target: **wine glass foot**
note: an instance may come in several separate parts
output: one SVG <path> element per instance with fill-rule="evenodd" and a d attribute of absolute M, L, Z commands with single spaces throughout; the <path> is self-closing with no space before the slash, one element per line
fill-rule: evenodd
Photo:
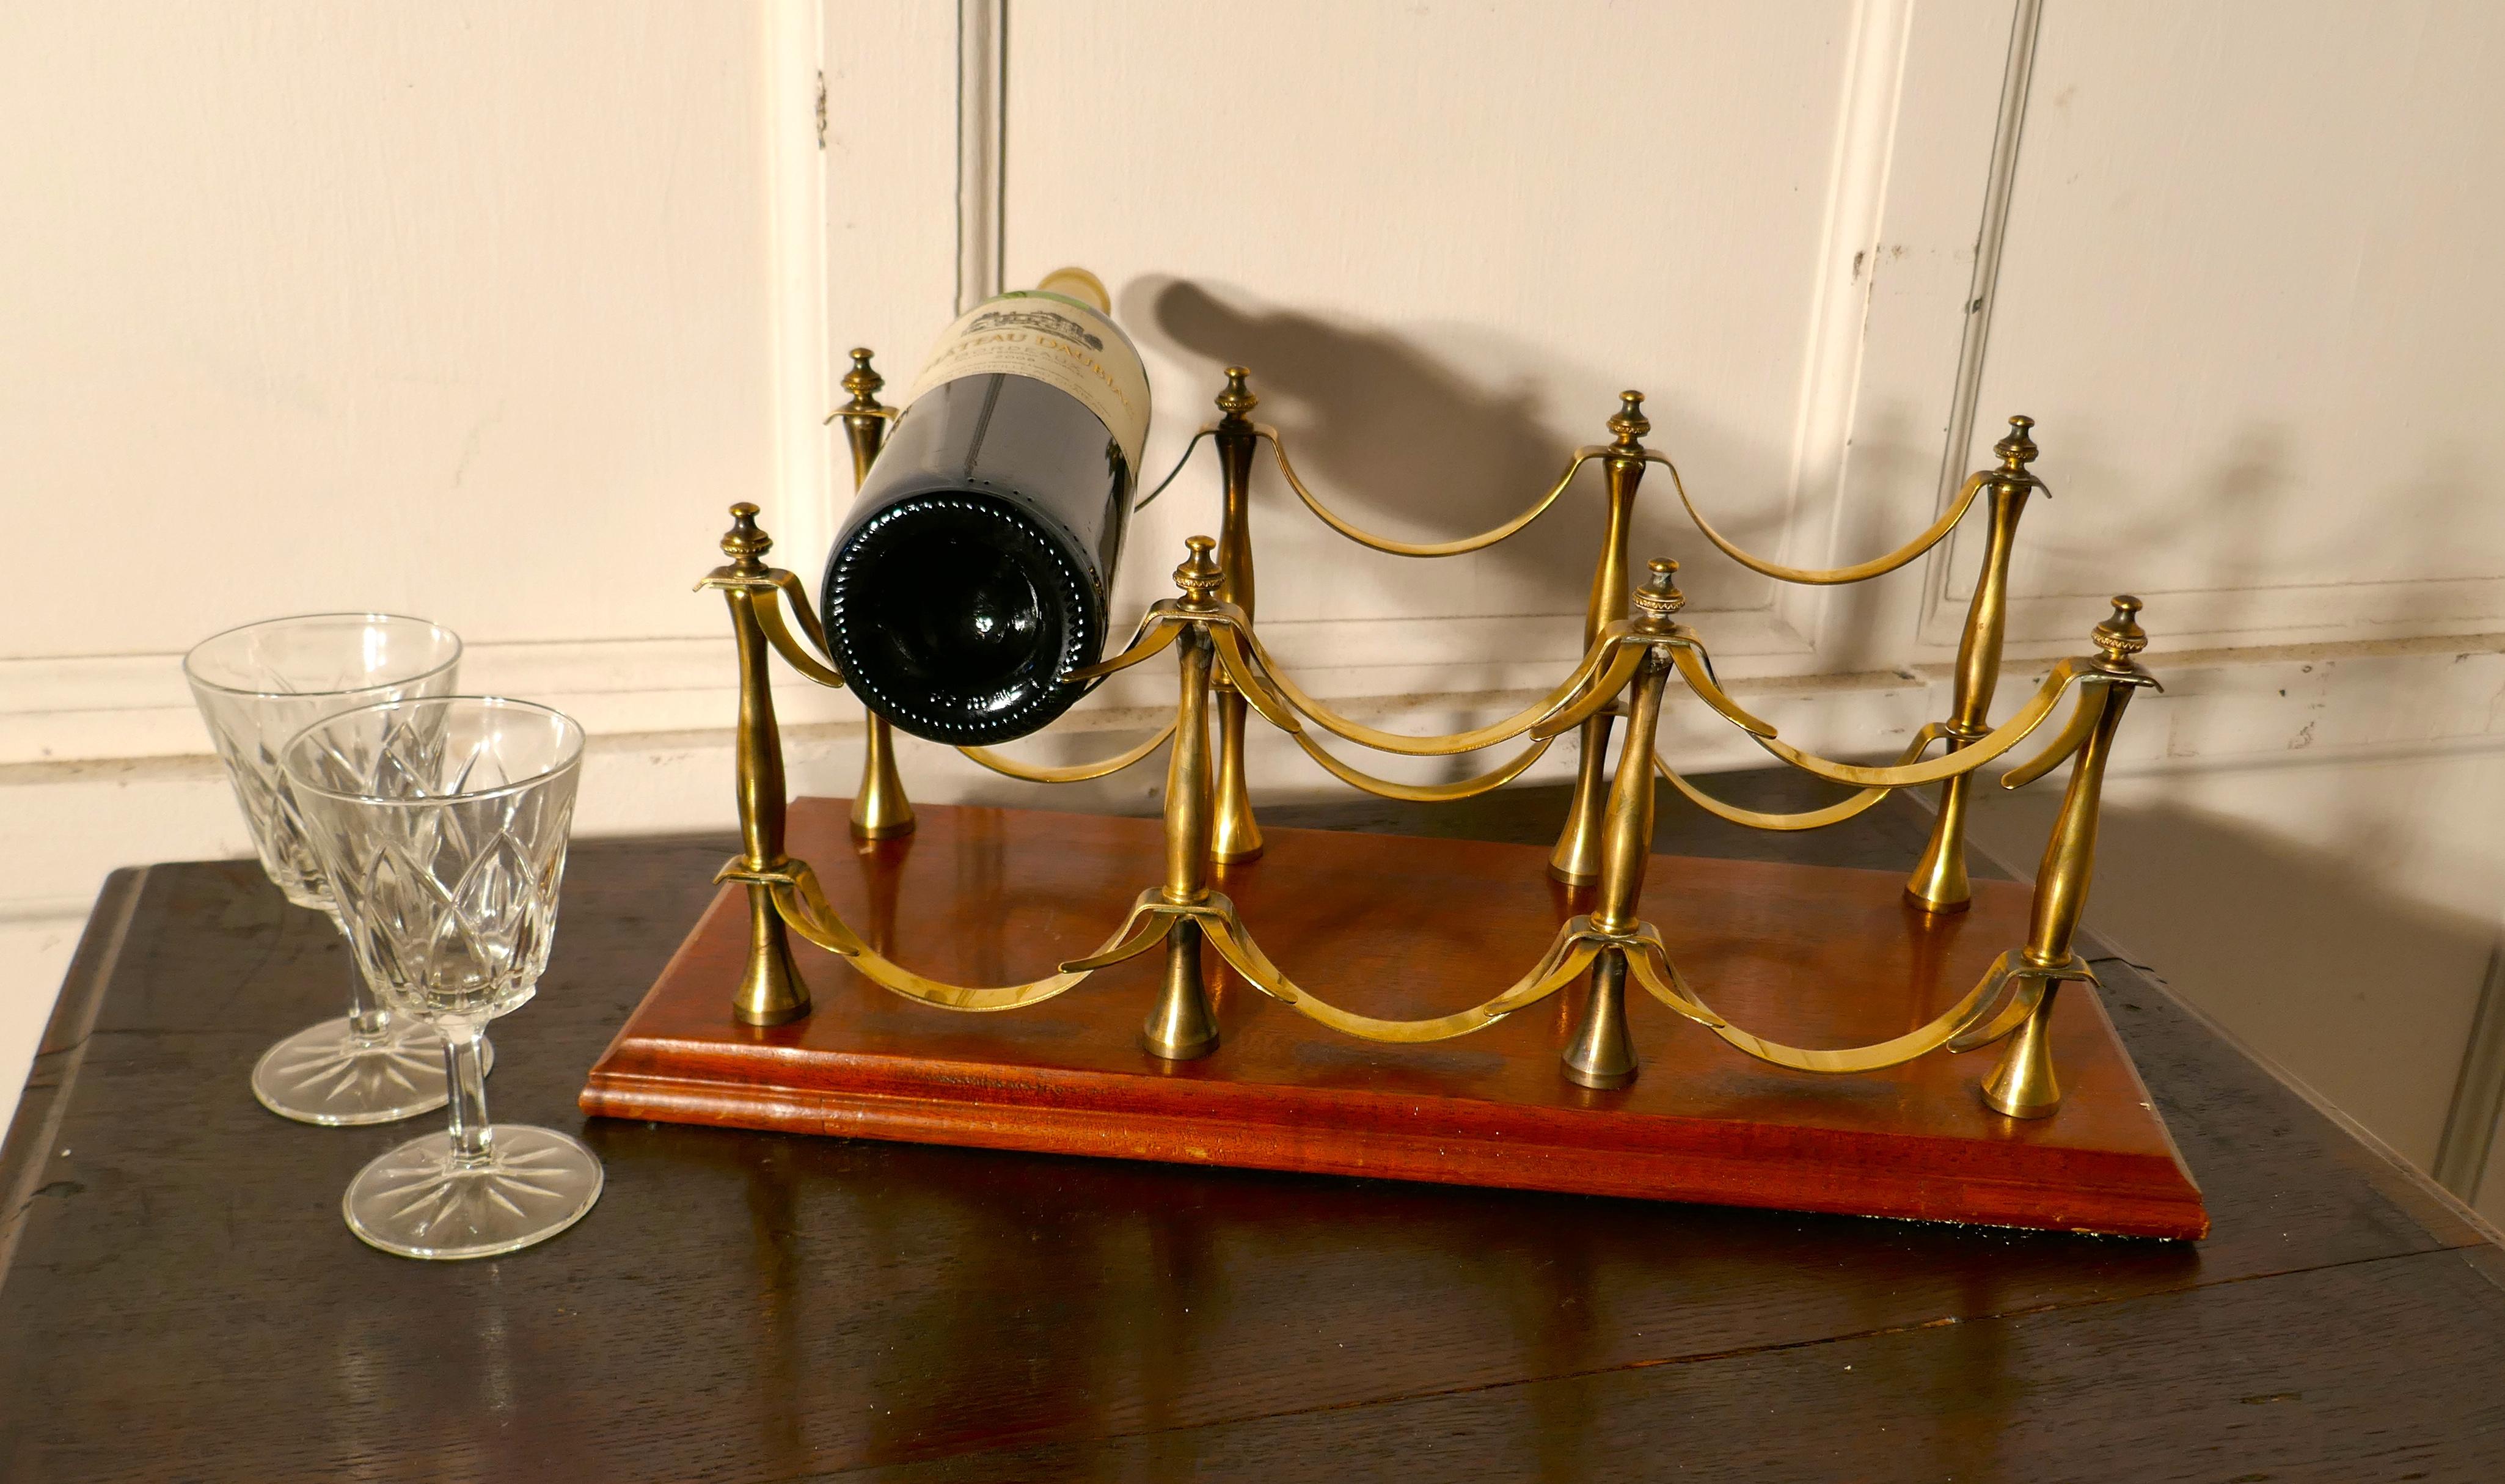
<path fill-rule="evenodd" d="M 341 1017 L 318 1023 L 274 1044 L 256 1065 L 251 1081 L 256 1099 L 269 1111 L 294 1121 L 329 1126 L 361 1125 L 394 1121 L 444 1107 L 446 1100 L 441 1039 L 430 1026 L 397 1018 L 388 1037 L 363 1046 L 350 1040 L 348 1019 Z M 482 1064 L 492 1067 L 492 1048 L 482 1047 Z"/>
<path fill-rule="evenodd" d="M 564 1231 L 590 1210 L 602 1190 L 604 1176 L 599 1159 L 580 1141 L 556 1131 L 529 1125 L 496 1124 L 489 1127 L 491 1153 L 483 1163 L 464 1167 L 453 1160 L 450 1135 L 439 1132 L 402 1145 L 368 1164 L 347 1189 L 341 1206 L 348 1225 L 360 1239 L 385 1252 L 417 1258 L 453 1259 L 488 1256 L 515 1251 Z"/>

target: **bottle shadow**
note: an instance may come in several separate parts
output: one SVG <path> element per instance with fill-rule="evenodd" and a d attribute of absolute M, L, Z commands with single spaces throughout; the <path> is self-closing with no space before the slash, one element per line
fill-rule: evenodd
<path fill-rule="evenodd" d="M 1207 365 L 1206 395 L 1214 396 L 1227 365 L 1249 366 L 1260 404 L 1252 417 L 1280 428 L 1304 482 L 1347 519 L 1386 537 L 1413 542 L 1449 541 L 1508 520 L 1552 484 L 1577 443 L 1605 441 L 1609 406 L 1557 408 L 1528 373 L 1491 385 L 1400 335 L 1298 309 L 1252 307 L 1248 297 L 1197 281 L 1151 275 L 1131 282 L 1121 294 L 1124 315 L 1152 348 Z M 1558 509 L 1520 534 L 1474 557 L 1505 568 L 1512 591 L 1531 589 L 1541 613 L 1579 612 L 1587 590 L 1600 524 L 1600 478 L 1586 469 Z M 1271 510 L 1295 498 L 1275 476 L 1265 450 L 1256 461 L 1255 487 Z M 1209 415 L 1197 383 L 1185 396 L 1196 420 Z M 1346 545 L 1351 562 L 1399 561 Z M 1288 509 L 1282 518 L 1320 529 L 1305 511 Z M 1560 424 L 1576 425 L 1577 433 L 1561 437 Z"/>

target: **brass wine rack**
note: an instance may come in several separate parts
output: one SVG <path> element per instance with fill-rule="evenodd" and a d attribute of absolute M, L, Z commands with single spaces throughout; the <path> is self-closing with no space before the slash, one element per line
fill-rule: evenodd
<path fill-rule="evenodd" d="M 2134 657 L 2146 646 L 2135 598 L 2118 595 L 2087 656 L 2061 660 L 2006 722 L 1988 723 L 2004 647 L 2009 564 L 2025 504 L 2040 490 L 2030 420 L 2021 416 L 1930 527 L 1889 554 L 1846 568 L 1799 569 L 1761 559 L 1721 535 L 1697 509 L 1672 460 L 1646 445 L 1641 393 L 1624 392 L 1605 442 L 1575 449 L 1554 485 L 1502 525 L 1456 541 L 1410 545 L 1371 533 L 1334 512 L 1298 476 L 1280 432 L 1249 418 L 1257 405 L 1246 369 L 1228 368 L 1215 421 L 1194 434 L 1173 475 L 1136 502 L 1142 509 L 1175 480 L 1205 440 L 1216 449 L 1223 498 L 1218 537 L 1190 537 L 1174 596 L 1150 605 L 1121 652 L 1064 680 L 1086 684 L 1174 650 L 1179 672 L 1175 714 L 1141 744 L 1098 762 L 1037 767 L 982 747 L 960 750 L 997 773 L 1047 785 L 1111 776 L 1171 743 L 1164 799 L 1165 880 L 1146 887 L 1098 949 L 1028 983 L 967 987 L 927 978 L 876 950 L 834 912 L 808 864 L 785 852 L 786 787 L 768 667 L 773 654 L 821 686 L 844 685 L 802 583 L 763 560 L 772 546 L 752 504 L 734 505 L 723 564 L 701 581 L 727 598 L 742 671 L 736 760 L 742 850 L 717 876 L 746 886 L 751 935 L 733 1013 L 747 1024 L 777 1025 L 810 1012 L 787 935 L 794 931 L 889 991 L 949 1010 L 1001 1011 L 1037 1004 L 1163 943 L 1164 987 L 1140 1035 L 1149 1053 L 1178 1061 L 1213 1052 L 1221 1035 L 1201 973 L 1204 942 L 1249 984 L 1326 1026 L 1370 1041 L 1416 1043 L 1462 1036 L 1540 1001 L 1588 973 L 1592 989 L 1562 1057 L 1562 1075 L 1588 1087 L 1623 1086 L 1638 1074 L 1624 1007 L 1627 980 L 1756 1060 L 1806 1072 L 1856 1073 L 2005 1042 L 1982 1093 L 1993 1110 L 2020 1119 L 2053 1114 L 2061 1100 L 2047 1032 L 2060 984 L 2097 978 L 2072 944 L 2092 874 L 2099 792 L 2119 722 L 2134 692 L 2158 683 Z M 1852 818 L 1899 789 L 1940 784 L 1940 810 L 1904 895 L 1926 913 L 1961 912 L 1971 899 L 1962 841 L 1972 777 L 2042 728 L 2075 688 L 2070 715 L 2052 742 L 1999 780 L 2023 788 L 2068 760 L 2074 765 L 2034 885 L 2028 940 L 2001 953 L 1968 993 L 1927 1024 L 1881 1042 L 1833 1050 L 1787 1045 L 1752 1034 L 1714 1011 L 1638 911 L 1653 834 L 1656 772 L 1703 810 L 1768 831 L 1815 829 Z M 1257 858 L 1263 843 L 1246 782 L 1246 730 L 1255 713 L 1345 784 L 1383 796 L 1427 802 L 1470 797 L 1515 779 L 1569 730 L 1581 733 L 1570 804 L 1549 862 L 1550 875 L 1592 892 L 1592 909 L 1569 917 L 1520 978 L 1475 1007 L 1424 1020 L 1385 1020 L 1351 1012 L 1314 995 L 1268 958 L 1232 901 L 1211 886 L 1211 865 Z M 1585 463 L 1602 465 L 1608 506 L 1587 604 L 1583 657 L 1540 701 L 1484 727 L 1430 737 L 1382 731 L 1341 715 L 1298 687 L 1257 635 L 1250 490 L 1257 450 L 1266 442 L 1281 477 L 1320 521 L 1349 540 L 1386 553 L 1427 559 L 1484 549 L 1519 533 L 1561 500 Z M 1864 582 L 1902 568 L 1941 543 L 1988 493 L 1991 530 L 1957 660 L 1950 717 L 1923 726 L 1892 765 L 1837 763 L 1793 746 L 1721 689 L 1701 636 L 1680 621 L 1676 561 L 1654 558 L 1641 586 L 1629 585 L 1631 517 L 1645 472 L 1662 466 L 1700 534 L 1732 560 L 1781 583 L 1824 585 Z M 1786 765 L 1859 791 L 1827 807 L 1785 815 L 1748 810 L 1711 795 L 1658 756 L 1658 720 L 1673 674 L 1691 695 Z M 914 826 L 888 722 L 872 712 L 851 830 L 864 839 L 906 834 Z M 1367 775 L 1322 747 L 1312 729 L 1386 754 L 1440 758 L 1521 742 L 1499 766 L 1455 783 L 1408 784 Z M 841 408 L 858 483 L 876 458 L 891 419 L 868 350 L 855 350 Z M 1605 762 L 1609 733 L 1621 718 L 1627 728 L 1614 771 Z"/>

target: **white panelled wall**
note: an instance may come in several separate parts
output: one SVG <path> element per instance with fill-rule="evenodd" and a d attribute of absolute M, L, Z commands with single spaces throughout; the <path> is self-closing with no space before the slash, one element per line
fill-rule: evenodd
<path fill-rule="evenodd" d="M 7 583 L 0 585 L 0 1088 L 14 1088 L 99 877 L 122 862 L 242 853 L 245 839 L 178 680 L 179 652 L 217 627 L 287 611 L 368 606 L 428 614 L 470 637 L 466 681 L 575 710 L 597 736 L 581 816 L 586 833 L 728 827 L 730 672 L 718 601 L 689 593 L 733 499 L 758 499 L 790 565 L 812 573 L 843 506 L 826 413 L 847 345 L 874 345 L 895 387 L 964 295 L 1076 261 L 1101 272 L 1148 355 L 1160 409 L 1147 462 L 1161 474 L 1240 362 L 1312 480 L 1359 521 L 1418 540 L 1456 536 L 1510 514 L 1637 386 L 1699 505 L 1739 541 L 1798 566 L 1859 560 L 1925 525 L 2015 411 L 2034 414 L 2049 484 L 2022 528 L 2011 676 L 2083 645 L 2110 591 L 2138 591 L 2167 690 L 2131 713 L 2092 919 L 2110 938 L 2456 1189 L 2479 1181 L 2505 1042 L 2496 945 L 2505 918 L 2505 493 L 2478 436 L 2505 395 L 2505 289 L 2480 261 L 2505 222 L 2487 156 L 2505 129 L 2505 15 L 2486 6 L 1954 1 L 1202 6 L 1121 0 L 457 3 L 415 10 L 236 0 L 126 11 L 0 6 L 0 282 Z M 1401 726 L 1450 726 L 1551 684 L 1574 654 L 1600 504 L 1593 476 L 1517 541 L 1450 562 L 1401 562 L 1339 542 L 1265 476 L 1254 499 L 1263 629 L 1309 687 Z M 1711 552 L 1656 473 L 1641 499 L 1636 552 L 1678 556 L 1693 620 L 1747 701 L 1820 751 L 1885 753 L 1937 715 L 1978 548 L 1963 541 L 1888 581 L 1841 591 L 1779 587 Z M 858 709 L 794 683 L 784 693 L 797 789 L 843 794 L 858 760 Z M 1205 466 L 1138 521 L 1121 602 L 1159 597 L 1182 536 L 1214 524 Z M 1097 752 L 1157 699 L 1150 682 L 1110 691 L 1034 752 Z M 1988 801 L 1978 839 L 2023 869 L 2054 798 L 2054 786 Z M 1028 796 L 949 755 L 908 743 L 907 780 L 926 798 Z M 1681 714 L 1666 744 L 1692 769 L 1748 763 L 1729 729 Z M 1291 750 L 1260 748 L 1253 768 L 1266 796 L 1321 793 L 1324 779 Z M 1096 804 L 1148 808 L 1154 768 L 1093 787 Z"/>

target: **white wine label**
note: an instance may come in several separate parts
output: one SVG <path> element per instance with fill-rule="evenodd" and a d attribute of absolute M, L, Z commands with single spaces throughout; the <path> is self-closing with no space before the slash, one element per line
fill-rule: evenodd
<path fill-rule="evenodd" d="M 1107 426 L 1138 480 L 1149 413 L 1148 387 L 1142 363 L 1127 337 L 1100 311 L 1058 295 L 1017 291 L 989 300 L 952 324 L 923 366 L 905 399 L 905 406 L 935 386 L 967 376 L 995 373 L 1018 374 L 1039 380 L 1074 396 Z"/>

